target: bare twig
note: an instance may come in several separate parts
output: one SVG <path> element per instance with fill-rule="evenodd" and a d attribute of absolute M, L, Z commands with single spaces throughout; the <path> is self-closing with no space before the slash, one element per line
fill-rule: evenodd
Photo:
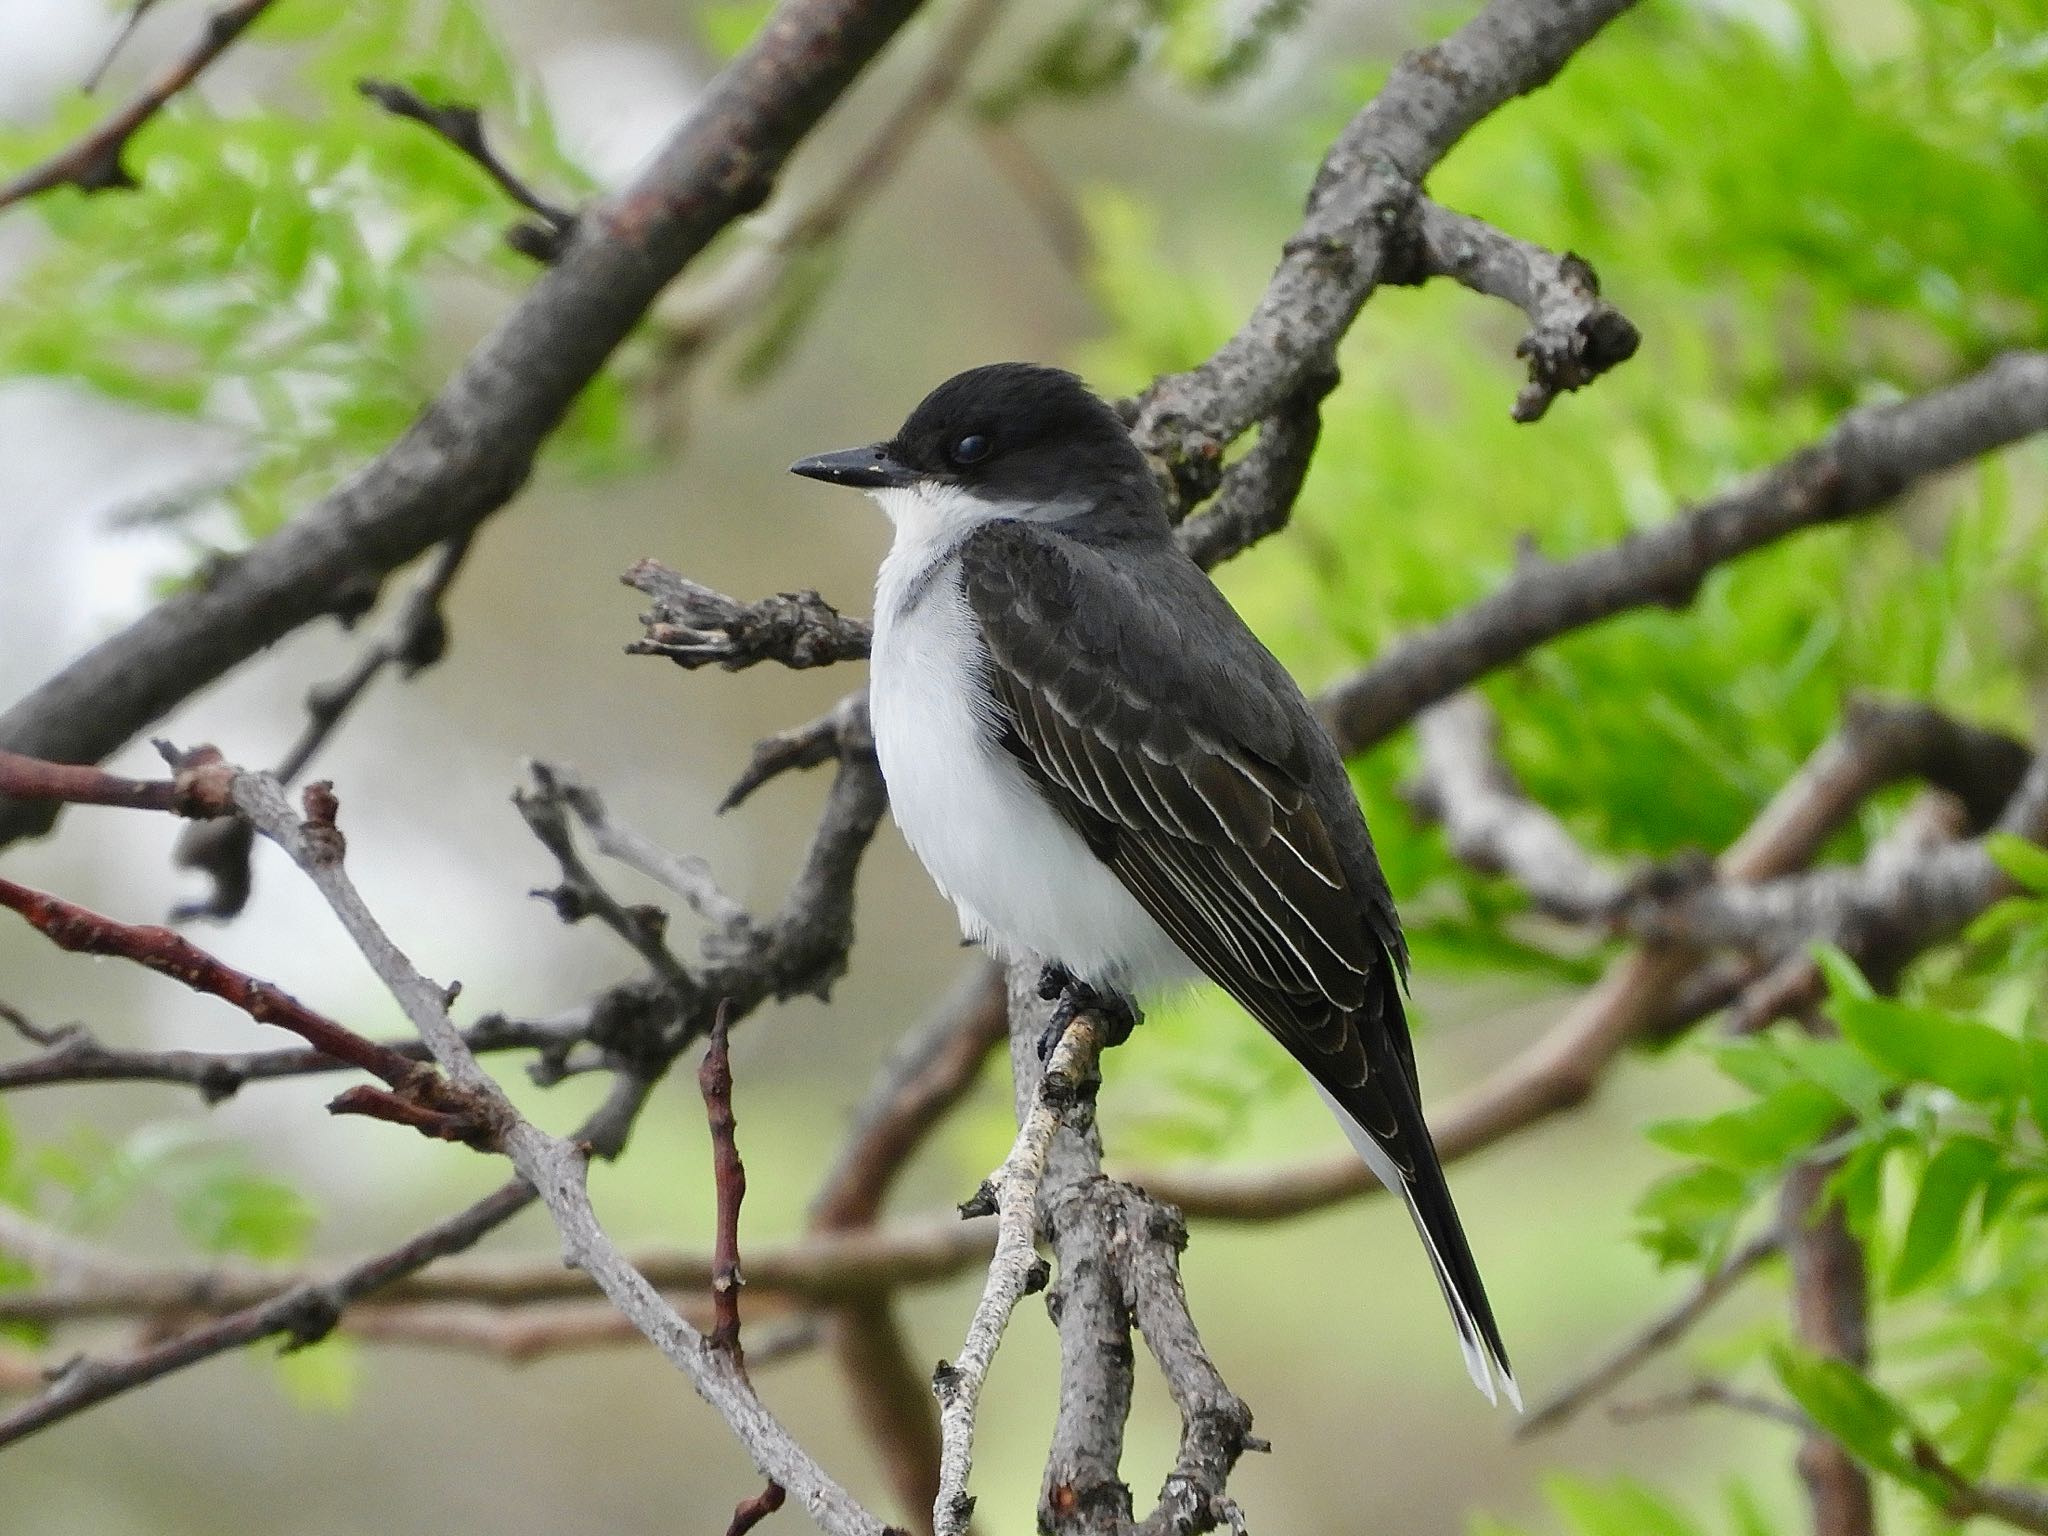
<path fill-rule="evenodd" d="M 378 676 L 395 664 L 407 680 L 443 658 L 449 638 L 442 606 L 468 552 L 471 537 L 465 532 L 442 545 L 399 605 L 387 627 L 363 650 L 346 674 L 308 689 L 305 702 L 306 723 L 274 771 L 281 782 L 291 784 L 306 768 Z M 184 828 L 172 856 L 176 866 L 201 871 L 212 884 L 207 897 L 179 905 L 172 913 L 174 922 L 197 917 L 224 920 L 236 916 L 245 906 L 252 889 L 253 830 L 238 816 Z"/>
<path fill-rule="evenodd" d="M 1524 311 L 1531 324 L 1516 352 L 1528 362 L 1529 380 L 1514 402 L 1513 419 L 1525 423 L 1540 420 L 1558 394 L 1580 388 L 1634 355 L 1641 340 L 1635 325 L 1601 297 L 1599 281 L 1591 266 L 1577 255 L 1555 253 L 1505 233 L 1481 221 L 1421 199 L 1416 208 L 1417 261 L 1413 272 L 1386 281 L 1419 281 L 1432 276 L 1448 277 L 1477 292 L 1508 301 Z"/>
<path fill-rule="evenodd" d="M 871 751 L 872 738 L 865 688 L 846 696 L 827 713 L 808 723 L 767 737 L 756 744 L 749 762 L 720 803 L 720 812 L 735 808 L 773 778 L 790 771 L 810 768 L 839 757 L 849 743 Z"/>
<path fill-rule="evenodd" d="M 340 1330 L 361 1342 L 443 1350 L 486 1357 L 517 1365 L 556 1355 L 625 1346 L 645 1347 L 645 1336 L 609 1302 L 547 1303 L 507 1310 L 470 1304 L 437 1305 L 391 1305 L 375 1303 L 353 1307 L 341 1318 Z M 823 1333 L 816 1319 L 801 1317 L 765 1330 L 755 1327 L 749 1350 L 749 1369 L 780 1363 L 815 1349 Z M 708 1307 L 702 1319 L 693 1314 L 698 1310 L 685 1305 L 681 1310 L 700 1326 L 709 1326 Z"/>
<path fill-rule="evenodd" d="M 119 28 L 98 61 L 79 87 L 83 93 L 89 95 L 94 93 L 119 54 L 132 38 L 142 22 L 156 4 L 158 0 L 132 0 Z"/>
<path fill-rule="evenodd" d="M 647 634 L 626 647 L 628 654 L 666 656 L 687 670 L 712 665 L 735 671 L 767 660 L 795 670 L 867 657 L 873 631 L 869 622 L 843 616 L 813 591 L 780 594 L 746 604 L 692 581 L 654 560 L 643 560 L 627 571 L 621 580 L 653 599 L 653 608 L 641 617 Z"/>
<path fill-rule="evenodd" d="M 461 103 L 431 104 L 411 90 L 395 82 L 368 78 L 357 80 L 357 92 L 391 114 L 420 123 L 474 162 L 514 203 L 535 215 L 535 222 L 519 222 L 506 232 L 507 244 L 544 265 L 555 261 L 575 229 L 576 217 L 569 209 L 542 198 L 497 155 L 484 136 L 481 114 L 475 106 Z"/>
<path fill-rule="evenodd" d="M 58 1324 L 97 1319 L 226 1314 L 323 1281 L 321 1275 L 225 1262 L 198 1265 L 146 1266 L 75 1246 L 53 1253 L 48 1234 L 33 1234 L 0 1211 L 0 1248 L 44 1272 L 48 1288 L 0 1290 L 0 1323 Z M 814 1233 L 789 1242 L 757 1246 L 748 1259 L 748 1290 L 759 1305 L 827 1307 L 947 1281 L 986 1263 L 996 1241 L 993 1222 L 949 1216 L 908 1219 L 885 1227 Z M 558 1301 L 588 1301 L 596 1294 L 590 1277 L 565 1269 L 553 1254 L 458 1260 L 390 1283 L 379 1302 L 426 1306 L 476 1305 L 505 1310 Z M 710 1294 L 717 1265 L 713 1253 L 654 1248 L 631 1254 L 630 1261 L 658 1291 L 702 1296 Z"/>
<path fill-rule="evenodd" d="M 309 1009 L 289 995 L 223 963 L 167 928 L 124 924 L 56 897 L 0 878 L 0 900 L 63 949 L 132 961 L 236 1006 L 258 1022 L 290 1030 L 325 1055 L 372 1073 L 388 1085 L 389 1092 L 358 1087 L 339 1096 L 329 1107 L 337 1113 L 362 1113 L 405 1123 L 432 1137 L 480 1144 L 492 1134 L 484 1107 L 451 1086 L 428 1066 L 370 1040 Z"/>
<path fill-rule="evenodd" d="M 133 136 L 233 44 L 236 39 L 268 9 L 273 0 L 237 0 L 211 15 L 190 50 L 135 98 L 65 149 L 0 186 L 0 209 L 58 187 L 71 186 L 87 193 L 135 187 L 136 181 L 124 164 L 124 152 Z"/>
<path fill-rule="evenodd" d="M 657 314 L 658 388 L 673 388 L 680 370 L 747 319 L 761 311 L 803 257 L 835 239 L 894 174 L 912 148 L 955 97 L 1002 10 L 1005 0 L 961 0 L 919 71 L 865 145 L 832 176 L 793 207 L 774 206 L 759 219 L 754 239 L 703 282 L 662 305 Z"/>
<path fill-rule="evenodd" d="M 1536 1408 L 1516 1428 L 1518 1438 L 1529 1438 L 1559 1426 L 1640 1369 L 1643 1365 L 1679 1341 L 1704 1316 L 1780 1250 L 1779 1235 L 1774 1231 L 1753 1239 L 1706 1274 L 1673 1305 Z"/>
<path fill-rule="evenodd" d="M 1045 1268 L 1036 1253 L 1039 1189 L 1056 1129 L 1093 1069 L 1102 1044 L 1095 1021 L 1084 1014 L 1068 1027 L 1048 1062 L 1009 1154 L 966 1209 L 996 1212 L 998 1223 L 996 1250 L 959 1354 L 935 1372 L 932 1385 L 939 1401 L 942 1444 L 939 1492 L 932 1517 L 939 1536 L 962 1536 L 971 1517 L 975 1499 L 967 1492 L 976 1416 L 981 1390 L 997 1348 L 1020 1298 L 1045 1284 Z"/>
<path fill-rule="evenodd" d="M 698 915 L 711 923 L 728 943 L 745 943 L 752 924 L 744 908 L 718 886 L 707 862 L 699 856 L 674 854 L 610 813 L 597 791 L 558 766 L 536 765 L 547 781 L 547 793 L 557 798 L 576 816 L 600 851 L 655 881 L 681 898 Z"/>

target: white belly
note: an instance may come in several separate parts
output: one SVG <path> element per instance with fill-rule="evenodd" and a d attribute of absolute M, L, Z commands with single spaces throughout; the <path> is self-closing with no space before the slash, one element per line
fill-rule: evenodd
<path fill-rule="evenodd" d="M 898 549 L 884 563 L 878 588 L 870 692 L 872 727 L 894 817 L 905 838 L 957 911 L 964 932 L 1011 959 L 1027 955 L 1061 964 L 1083 981 L 1138 990 L 1192 977 L 1195 969 L 1079 836 L 1047 805 L 977 711 L 981 685 L 971 668 L 981 643 L 952 567 L 941 570 L 905 616 L 901 604 L 927 563 L 924 551 Z"/>

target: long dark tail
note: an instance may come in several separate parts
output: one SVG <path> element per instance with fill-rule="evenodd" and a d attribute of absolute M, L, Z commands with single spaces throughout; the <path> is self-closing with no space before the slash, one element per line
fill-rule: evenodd
<path fill-rule="evenodd" d="M 1366 1026 L 1370 1075 L 1355 1109 L 1342 1101 L 1355 1095 L 1318 1086 L 1358 1153 L 1390 1192 L 1402 1198 L 1421 1237 L 1457 1329 L 1469 1374 L 1491 1403 L 1503 1394 L 1519 1413 L 1522 1398 L 1477 1267 L 1417 1100 L 1407 1063 L 1396 1057 L 1391 1041 L 1379 1025 Z M 1366 1125 L 1384 1125 L 1391 1110 L 1393 1135 L 1382 1135 Z"/>

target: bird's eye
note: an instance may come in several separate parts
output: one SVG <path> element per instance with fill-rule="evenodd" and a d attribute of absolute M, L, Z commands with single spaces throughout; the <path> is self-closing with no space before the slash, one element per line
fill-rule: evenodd
<path fill-rule="evenodd" d="M 969 434 L 958 439 L 949 450 L 949 456 L 956 465 L 967 466 L 985 459 L 991 450 L 988 438 L 981 434 Z"/>

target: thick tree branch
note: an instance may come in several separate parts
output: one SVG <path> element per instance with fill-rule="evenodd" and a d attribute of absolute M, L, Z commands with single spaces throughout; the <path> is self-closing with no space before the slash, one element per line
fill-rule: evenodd
<path fill-rule="evenodd" d="M 337 593 L 356 592 L 433 546 L 472 530 L 505 504 L 524 483 L 538 448 L 585 385 L 644 314 L 658 290 L 734 218 L 759 205 L 788 154 L 917 8 L 918 0 L 789 0 L 708 89 L 691 115 L 630 188 L 584 216 L 558 263 L 545 272 L 395 445 L 279 532 L 223 566 L 211 581 L 179 592 L 66 668 L 0 717 L 0 746 L 57 762 L 95 761 L 109 754 L 179 702 L 297 627 L 333 611 Z M 0 843 L 48 828 L 55 812 L 49 805 L 0 804 Z"/>
<path fill-rule="evenodd" d="M 211 15 L 190 50 L 137 96 L 65 150 L 0 185 L 0 209 L 58 187 L 71 186 L 87 193 L 135 187 L 137 182 L 124 163 L 125 152 L 133 136 L 233 44 L 269 7 L 273 0 L 237 0 Z"/>
<path fill-rule="evenodd" d="M 2048 428 L 2048 352 L 2009 353 L 1963 381 L 1905 401 L 1851 412 L 1826 438 L 1752 479 L 1608 548 L 1557 563 L 1525 563 L 1498 591 L 1447 620 L 1393 644 L 1367 668 L 1329 689 L 1318 702 L 1324 718 L 1347 754 L 1369 749 L 1419 712 L 1550 640 L 1640 606 L 1683 606 L 1714 567 L 1805 529 L 1861 516 L 1890 502 L 1910 484 Z"/>

